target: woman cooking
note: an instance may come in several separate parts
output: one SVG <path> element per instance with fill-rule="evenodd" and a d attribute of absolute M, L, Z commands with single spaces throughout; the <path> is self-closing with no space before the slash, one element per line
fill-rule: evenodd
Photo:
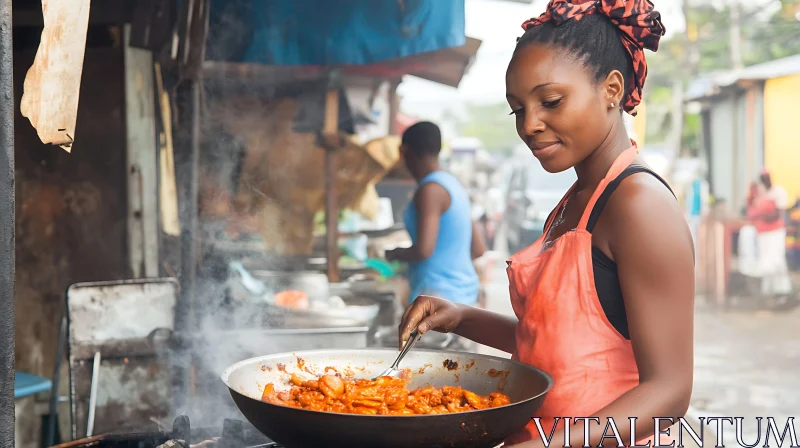
<path fill-rule="evenodd" d="M 607 419 L 613 417 L 625 445 L 631 443 L 630 418 L 637 418 L 636 439 L 654 435 L 654 417 L 682 417 L 687 410 L 692 389 L 693 350 L 694 258 L 692 238 L 679 205 L 666 183 L 644 165 L 638 156 L 639 148 L 626 134 L 622 113 L 631 111 L 639 104 L 647 71 L 643 48 L 655 51 L 664 32 L 659 14 L 647 0 L 550 1 L 544 15 L 524 23 L 525 34 L 519 39 L 506 75 L 507 100 L 515 117 L 518 133 L 547 172 L 555 173 L 574 168 L 578 179 L 549 217 L 542 238 L 508 260 L 511 300 L 517 319 L 431 297 L 420 297 L 406 310 L 399 332 L 403 342 L 418 323 L 420 331 L 451 332 L 512 354 L 512 358 L 536 366 L 554 377 L 554 385 L 537 413 L 546 438 L 559 417 L 599 417 L 601 424 L 591 423 L 589 445 L 618 445 L 613 437 L 602 439 Z M 544 446 L 534 421 L 506 441 L 507 445 L 531 447 Z M 572 424 L 569 443 L 573 446 L 584 446 L 583 423 Z M 560 446 L 564 419 L 559 420 L 554 442 Z"/>

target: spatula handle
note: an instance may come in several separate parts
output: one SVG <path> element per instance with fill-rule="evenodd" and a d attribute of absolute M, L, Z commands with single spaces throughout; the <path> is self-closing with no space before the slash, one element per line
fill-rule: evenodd
<path fill-rule="evenodd" d="M 416 327 L 411 333 L 408 340 L 402 349 L 398 357 L 392 366 L 393 369 L 397 369 L 400 362 L 403 358 L 413 347 L 421 337 L 421 335 Z"/>

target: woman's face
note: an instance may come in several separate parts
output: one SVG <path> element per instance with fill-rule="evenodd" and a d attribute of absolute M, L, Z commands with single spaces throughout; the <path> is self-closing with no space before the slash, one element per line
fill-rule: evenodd
<path fill-rule="evenodd" d="M 614 114 L 619 119 L 618 105 L 624 91 L 624 81 L 618 72 L 612 72 L 605 81 L 598 83 L 594 81 L 584 66 L 572 57 L 565 57 L 564 52 L 542 44 L 530 44 L 518 50 L 509 65 L 506 76 L 507 100 L 516 117 L 516 127 L 519 135 L 547 171 L 552 173 L 564 171 L 580 163 L 596 149 L 610 133 Z M 616 107 L 611 107 L 612 101 Z"/>

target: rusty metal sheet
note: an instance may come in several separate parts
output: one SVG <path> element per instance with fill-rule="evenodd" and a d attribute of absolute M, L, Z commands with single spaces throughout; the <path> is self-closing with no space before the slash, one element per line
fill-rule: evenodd
<path fill-rule="evenodd" d="M 83 344 L 101 344 L 109 341 L 131 339 L 146 339 L 154 329 L 163 328 L 173 330 L 178 283 L 173 279 L 147 279 L 136 281 L 82 283 L 71 286 L 67 292 L 70 324 L 69 335 L 70 345 L 74 347 Z"/>
<path fill-rule="evenodd" d="M 174 279 L 147 279 L 112 282 L 82 283 L 71 286 L 66 294 L 69 322 L 69 357 L 72 415 L 72 438 L 84 437 L 86 433 L 94 354 L 100 352 L 102 359 L 98 375 L 97 400 L 94 425 L 94 434 L 126 428 L 141 429 L 146 427 L 155 419 L 159 420 L 169 416 L 170 376 L 168 348 L 151 337 L 157 329 L 173 330 L 178 284 Z"/>
<path fill-rule="evenodd" d="M 21 99 L 21 114 L 29 119 L 43 143 L 58 145 L 69 152 L 75 136 L 80 86 L 90 9 L 90 0 L 41 0 L 44 24 L 40 45 L 33 63 L 24 81 L 24 93 Z"/>
<path fill-rule="evenodd" d="M 124 359 L 104 359 L 100 367 L 94 429 L 93 434 L 103 434 L 113 432 L 137 432 L 157 429 L 156 421 L 166 421 L 170 418 L 169 395 L 170 373 L 164 364 L 167 360 L 154 357 L 131 357 L 126 363 Z M 75 414 L 72 430 L 81 438 L 86 436 L 92 370 L 93 364 L 91 360 L 81 360 L 70 366 L 76 380 L 72 389 L 75 399 Z"/>

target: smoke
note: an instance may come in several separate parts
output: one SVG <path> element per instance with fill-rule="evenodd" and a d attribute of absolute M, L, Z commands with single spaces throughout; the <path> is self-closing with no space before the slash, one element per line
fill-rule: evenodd
<path fill-rule="evenodd" d="M 240 81 L 222 73 L 206 80 L 203 98 L 202 123 L 202 140 L 198 176 L 199 210 L 197 287 L 192 302 L 191 331 L 187 338 L 188 356 L 175 355 L 171 361 L 173 366 L 190 371 L 187 402 L 183 406 L 172 409 L 171 415 L 188 415 L 193 427 L 219 427 L 225 418 L 244 420 L 220 378 L 221 373 L 232 364 L 252 357 L 294 349 L 291 336 L 277 337 L 268 330 L 275 327 L 259 298 L 251 296 L 245 300 L 231 299 L 231 291 L 239 280 L 228 268 L 229 262 L 240 261 L 251 267 L 255 262 L 259 270 L 288 270 L 291 258 L 275 254 L 299 252 L 297 240 L 312 239 L 313 215 L 303 216 L 302 212 L 287 213 L 278 198 L 291 198 L 295 187 L 292 172 L 308 154 L 316 138 L 313 134 L 295 134 L 295 139 L 286 137 L 300 111 L 299 101 L 279 101 L 269 89 L 244 90 Z M 282 284 L 267 284 L 268 293 L 280 292 Z M 248 170 L 245 165 L 256 168 Z"/>
<path fill-rule="evenodd" d="M 271 202 L 259 190 L 261 185 L 239 181 L 248 146 L 259 139 L 252 136 L 255 121 L 268 122 L 272 111 L 255 101 L 237 102 L 241 95 L 228 94 L 225 78 L 211 79 L 206 85 L 202 126 L 203 132 L 198 174 L 199 216 L 197 287 L 192 302 L 191 330 L 186 342 L 189 356 L 172 359 L 181 367 L 190 371 L 185 407 L 173 409 L 172 415 L 188 415 L 193 427 L 219 427 L 225 418 L 243 419 L 219 376 L 225 368 L 241 360 L 280 349 L 261 330 L 269 325 L 255 303 L 245 307 L 233 302 L 229 296 L 229 263 L 255 254 L 266 268 L 277 263 L 277 258 L 269 256 L 264 241 L 253 240 L 241 241 L 237 234 L 249 233 L 248 222 L 241 222 L 242 216 L 257 215 Z M 237 197 L 260 195 L 260 203 L 237 204 Z M 247 121 L 235 121 L 248 115 L 252 118 Z M 250 191 L 241 191 L 242 185 Z"/>
<path fill-rule="evenodd" d="M 188 408 L 182 413 L 189 416 L 193 426 L 206 427 L 215 427 L 221 425 L 223 419 L 228 418 L 245 420 L 231 399 L 227 388 L 220 379 L 221 373 L 232 364 L 255 356 L 282 351 L 281 347 L 260 328 L 260 316 L 246 313 L 250 309 L 226 313 L 206 313 L 200 323 L 199 330 L 193 339 L 192 349 L 195 374 L 195 387 L 190 399 Z"/>
<path fill-rule="evenodd" d="M 326 81 L 310 68 L 300 72 L 296 68 L 246 64 L 229 65 L 225 62 L 241 60 L 253 36 L 243 9 L 251 7 L 252 1 L 232 0 L 224 2 L 213 2 L 206 57 L 208 61 L 201 96 L 201 149 L 198 174 L 199 218 L 197 287 L 192 302 L 191 330 L 187 338 L 190 357 L 176 356 L 171 360 L 176 367 L 191 370 L 187 404 L 173 410 L 172 415 L 188 415 L 193 427 L 220 426 L 224 418 L 243 419 L 219 377 L 225 369 L 238 361 L 265 354 L 302 349 L 309 342 L 290 335 L 277 335 L 267 329 L 276 327 L 257 297 L 239 301 L 231 299 L 228 264 L 233 261 L 256 263 L 259 270 L 289 270 L 293 261 L 311 256 L 314 213 L 321 207 L 324 151 L 319 148 L 317 134 L 323 128 Z M 341 91 L 339 97 L 339 130 L 354 135 L 353 118 L 346 95 Z M 269 292 L 278 292 L 283 285 L 267 284 Z"/>

